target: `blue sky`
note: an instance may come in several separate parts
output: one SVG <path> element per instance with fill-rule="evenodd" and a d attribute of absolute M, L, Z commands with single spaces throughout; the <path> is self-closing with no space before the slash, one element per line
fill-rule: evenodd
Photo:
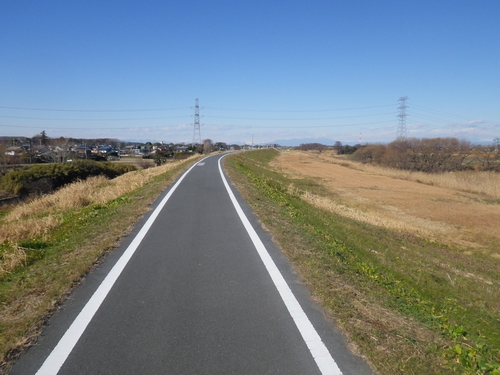
<path fill-rule="evenodd" d="M 145 141 L 192 142 L 194 102 L 199 97 L 201 121 L 201 136 L 215 141 L 261 143 L 285 139 L 326 138 L 348 144 L 389 142 L 395 139 L 398 125 L 398 97 L 408 96 L 406 126 L 409 137 L 456 137 L 478 143 L 492 143 L 500 134 L 500 2 L 494 0 L 372 1 L 260 1 L 42 1 L 2 0 L 0 6 L 0 135 L 33 136 L 44 130 L 51 137 L 95 138 L 102 137 Z"/>

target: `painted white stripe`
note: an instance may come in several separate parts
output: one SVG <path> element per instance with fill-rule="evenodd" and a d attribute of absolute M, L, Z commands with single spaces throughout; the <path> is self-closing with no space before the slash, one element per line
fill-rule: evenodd
<path fill-rule="evenodd" d="M 324 375 L 342 375 L 342 373 L 307 316 L 269 254 L 267 250 L 249 221 L 235 197 L 224 175 L 221 165 L 221 159 L 227 155 L 223 155 L 218 161 L 220 174 L 227 191 L 234 206 L 241 220 L 253 243 L 265 266 L 288 310 L 312 355 L 320 371 Z"/>
<path fill-rule="evenodd" d="M 198 163 L 196 163 L 184 173 L 170 190 L 157 207 L 131 243 L 106 277 L 103 281 L 69 328 L 35 375 L 53 375 L 57 374 L 75 346 L 95 314 L 118 278 L 144 238 L 162 209 L 185 177 Z"/>

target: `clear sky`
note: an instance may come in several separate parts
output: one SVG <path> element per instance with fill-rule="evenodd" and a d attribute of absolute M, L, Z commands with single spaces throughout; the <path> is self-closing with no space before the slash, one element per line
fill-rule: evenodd
<path fill-rule="evenodd" d="M 1 0 L 0 5 L 0 135 L 31 137 L 45 130 L 49 137 L 113 138 L 142 141 L 191 142 L 193 138 L 194 102 L 199 97 L 202 138 L 231 143 L 260 143 L 286 139 L 326 138 L 347 144 L 362 143 L 389 142 L 395 139 L 398 125 L 398 98 L 408 95 L 406 124 L 408 137 L 456 137 L 478 143 L 491 143 L 500 133 L 500 1 L 496 0 L 392 0 L 313 0 L 151 1 L 100 0 L 50 1 Z"/>

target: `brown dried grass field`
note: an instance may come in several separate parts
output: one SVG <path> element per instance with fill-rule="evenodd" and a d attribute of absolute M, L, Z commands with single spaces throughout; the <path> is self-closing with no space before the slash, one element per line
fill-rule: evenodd
<path fill-rule="evenodd" d="M 281 155 L 273 161 L 272 166 L 290 178 L 310 178 L 330 192 L 330 196 L 321 196 L 306 192 L 302 198 L 317 206 L 348 217 L 374 225 L 411 233 L 417 236 L 458 247 L 471 256 L 477 252 L 500 260 L 500 175 L 496 173 L 474 171 L 436 175 L 395 170 L 352 162 L 328 152 L 319 153 L 313 152 L 292 151 Z"/>
<path fill-rule="evenodd" d="M 90 177 L 86 180 L 73 183 L 66 186 L 52 194 L 43 195 L 32 200 L 18 205 L 6 215 L 0 223 L 0 244 L 10 243 L 14 244 L 11 252 L 5 252 L 0 259 L 0 276 L 11 271 L 23 263 L 25 255 L 15 244 L 21 241 L 44 236 L 61 224 L 63 212 L 70 210 L 97 204 L 105 204 L 149 183 L 154 177 L 168 172 L 178 166 L 183 162 L 172 162 L 159 167 L 139 170 L 127 173 L 114 179 L 110 180 L 103 176 Z"/>

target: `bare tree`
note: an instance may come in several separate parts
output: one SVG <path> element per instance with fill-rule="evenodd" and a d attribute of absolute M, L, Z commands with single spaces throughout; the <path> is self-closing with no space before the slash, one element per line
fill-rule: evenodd
<path fill-rule="evenodd" d="M 326 146 L 322 144 L 318 143 L 307 143 L 306 144 L 302 144 L 296 148 L 303 151 L 305 151 L 316 150 L 320 152 L 321 152 L 326 149 Z"/>
<path fill-rule="evenodd" d="M 55 139 L 52 141 L 53 145 L 53 162 L 59 162 L 63 163 L 67 161 L 72 155 L 70 140 L 63 137 L 59 137 L 61 138 Z"/>
<path fill-rule="evenodd" d="M 333 147 L 334 149 L 335 151 L 336 149 L 337 155 L 340 155 L 342 152 L 343 151 L 342 144 L 340 141 L 336 141 Z"/>
<path fill-rule="evenodd" d="M 208 139 L 207 139 L 203 141 L 203 153 L 206 154 L 210 154 L 212 152 L 213 148 L 213 144 L 212 140 Z"/>
<path fill-rule="evenodd" d="M 366 162 L 372 162 L 399 169 L 429 172 L 442 172 L 459 170 L 470 168 L 467 161 L 471 153 L 472 148 L 470 142 L 466 141 L 461 141 L 455 138 L 444 138 L 422 139 L 412 138 L 393 142 L 386 146 L 380 145 L 371 145 L 360 149 L 355 152 L 353 156 L 355 160 Z"/>
<path fill-rule="evenodd" d="M 483 170 L 490 171 L 500 171 L 500 152 L 493 146 L 486 146 L 482 147 L 475 147 L 474 152 L 475 159 L 482 168 Z"/>

